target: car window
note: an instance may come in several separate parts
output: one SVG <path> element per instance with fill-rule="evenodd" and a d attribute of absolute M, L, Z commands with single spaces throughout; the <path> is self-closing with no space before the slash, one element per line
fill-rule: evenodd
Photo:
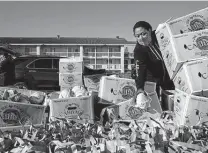
<path fill-rule="evenodd" d="M 31 63 L 26 67 L 31 68 L 35 68 L 35 62 L 33 62 Z"/>
<path fill-rule="evenodd" d="M 53 67 L 54 69 L 58 69 L 59 67 L 59 59 L 53 59 Z"/>
<path fill-rule="evenodd" d="M 37 60 L 28 65 L 29 68 L 48 68 L 52 69 L 52 59 L 40 59 L 38 60 Z"/>

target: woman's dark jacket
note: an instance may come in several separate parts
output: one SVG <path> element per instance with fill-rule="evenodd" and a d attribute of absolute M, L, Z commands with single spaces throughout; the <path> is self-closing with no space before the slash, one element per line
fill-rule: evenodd
<path fill-rule="evenodd" d="M 137 43 L 134 50 L 134 60 L 135 64 L 139 65 L 139 69 L 138 69 L 134 72 L 138 73 L 133 75 L 135 76 L 134 78 L 136 83 L 137 89 L 144 89 L 144 82 L 150 80 L 147 80 L 147 71 L 149 71 L 155 79 L 160 86 L 165 90 L 169 90 L 174 89 L 174 86 L 172 80 L 170 80 L 170 78 L 166 68 L 163 60 L 162 55 L 159 49 L 158 44 L 155 33 L 155 31 L 153 31 L 152 34 L 152 45 L 151 47 L 147 46 L 143 46 Z"/>

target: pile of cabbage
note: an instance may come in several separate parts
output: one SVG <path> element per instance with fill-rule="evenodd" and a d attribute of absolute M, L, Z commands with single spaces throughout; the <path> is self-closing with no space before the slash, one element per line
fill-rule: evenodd
<path fill-rule="evenodd" d="M 20 92 L 17 91 L 19 90 L 14 89 L 10 88 L 12 89 L 8 88 L 10 89 L 0 89 L 0 100 L 4 100 L 7 101 L 23 103 L 30 104 L 43 104 L 45 97 L 45 95 L 40 93 L 39 91 L 38 93 L 38 91 L 31 94 L 32 95 L 27 95 Z"/>
<path fill-rule="evenodd" d="M 145 117 L 139 120 L 115 120 L 111 121 L 107 120 L 102 120 L 93 124 L 86 121 L 85 123 L 81 123 L 82 118 L 72 119 L 74 120 L 68 120 L 64 118 L 59 118 L 55 121 L 52 121 L 44 126 L 38 127 L 31 125 L 31 127 L 27 129 L 23 127 L 20 131 L 14 132 L 1 132 L 0 137 L 0 151 L 6 153 L 83 153 L 133 153 L 137 153 L 141 152 L 146 153 L 171 153 L 182 152 L 186 153 L 190 152 L 195 153 L 206 153 L 208 150 L 208 126 L 204 123 L 193 127 L 177 126 L 174 123 L 174 115 L 170 112 L 163 112 L 161 115 Z"/>

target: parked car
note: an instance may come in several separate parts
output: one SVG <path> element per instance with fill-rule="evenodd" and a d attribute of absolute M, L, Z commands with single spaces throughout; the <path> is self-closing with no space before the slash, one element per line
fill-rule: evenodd
<path fill-rule="evenodd" d="M 44 87 L 45 88 L 58 88 L 59 86 L 59 77 L 58 72 L 59 74 L 59 59 L 62 57 L 51 56 L 31 55 L 27 55 L 25 56 L 21 56 L 16 58 L 15 61 L 15 74 L 16 82 L 25 82 L 26 86 L 27 84 L 28 89 L 36 89 Z"/>
<path fill-rule="evenodd" d="M 27 85 L 28 89 L 32 89 L 49 88 L 54 90 L 58 90 L 60 89 L 59 84 L 59 59 L 64 57 L 51 56 L 33 55 L 28 55 L 24 56 L 20 56 L 15 59 L 15 72 L 16 82 L 23 82 Z M 83 75 L 88 75 L 106 73 L 106 69 L 98 69 L 98 70 L 87 68 L 89 67 L 84 66 Z"/>
<path fill-rule="evenodd" d="M 15 68 L 15 76 L 16 82 L 19 82 L 24 81 L 24 71 L 26 66 L 35 59 L 37 58 L 33 56 L 20 56 L 18 57 L 15 59 L 14 58 Z"/>

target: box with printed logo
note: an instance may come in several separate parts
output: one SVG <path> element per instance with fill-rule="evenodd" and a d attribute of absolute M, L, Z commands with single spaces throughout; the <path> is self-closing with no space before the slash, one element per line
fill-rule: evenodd
<path fill-rule="evenodd" d="M 164 26 L 158 32 L 157 30 L 157 34 L 156 34 L 159 45 L 164 61 L 166 67 L 168 71 L 170 78 L 173 79 L 182 65 L 186 62 L 203 58 L 206 58 L 208 54 L 208 29 L 183 34 L 175 35 L 172 36 Z"/>
<path fill-rule="evenodd" d="M 133 97 L 136 93 L 137 88 L 136 87 L 135 80 L 131 79 L 120 78 L 116 77 L 103 76 L 100 81 L 99 96 L 102 99 L 111 103 L 119 103 L 127 100 Z M 155 91 L 156 85 L 155 83 L 146 82 L 145 85 L 144 89 L 148 92 L 151 91 Z"/>
<path fill-rule="evenodd" d="M 85 87 L 86 87 L 88 91 L 98 91 L 99 90 L 100 80 L 102 76 L 107 76 L 104 74 L 96 74 L 94 75 L 87 75 L 83 76 L 84 80 Z"/>
<path fill-rule="evenodd" d="M 6 101 L 7 100 L 0 100 L 0 117 L 1 115 L 0 122 L 0 127 L 18 126 L 36 124 L 42 124 L 43 116 L 45 112 L 45 106 L 39 105 L 22 103 Z"/>
<path fill-rule="evenodd" d="M 118 104 L 107 107 L 107 108 L 112 110 L 113 114 L 118 118 L 125 120 L 138 119 L 146 113 L 144 112 L 149 112 L 151 114 L 162 113 L 162 111 L 157 94 L 156 92 L 151 92 L 153 93 L 149 93 L 149 95 L 151 100 L 150 105 L 150 107 L 148 107 L 147 111 L 142 109 L 138 107 L 135 107 L 134 103 L 132 102 L 132 98 L 126 101 L 119 103 Z"/>
<path fill-rule="evenodd" d="M 195 31 L 206 29 L 208 29 L 208 7 L 203 9 L 193 12 L 189 14 L 172 20 L 166 22 L 163 24 L 166 24 L 166 27 L 170 34 L 174 35 L 186 33 L 190 32 Z"/>
<path fill-rule="evenodd" d="M 63 59 L 61 58 L 59 62 L 59 72 L 62 73 L 82 73 L 83 69 L 83 61 L 81 60 L 73 60 L 69 58 L 63 58 Z"/>
<path fill-rule="evenodd" d="M 59 85 L 63 87 L 73 87 L 77 85 L 81 86 L 82 84 L 83 86 L 83 82 L 82 73 L 59 73 Z"/>
<path fill-rule="evenodd" d="M 174 110 L 176 117 L 176 121 L 178 125 L 184 125 L 193 126 L 200 122 L 204 122 L 208 121 L 208 111 L 207 107 L 208 103 L 208 98 L 204 97 L 194 96 L 196 95 L 191 95 L 177 89 L 175 90 L 174 103 Z"/>
<path fill-rule="evenodd" d="M 50 104 L 50 117 L 52 120 L 56 120 L 56 118 L 54 117 L 69 119 L 78 119 L 78 117 L 80 117 L 89 121 L 92 122 L 94 121 L 94 105 L 93 103 L 94 93 L 92 92 L 93 93 L 89 96 L 80 97 L 76 97 L 56 99 L 51 99 Z"/>
<path fill-rule="evenodd" d="M 176 88 L 189 94 L 199 95 L 204 96 L 208 94 L 208 58 L 204 59 L 185 63 L 181 68 L 173 80 L 175 87 Z"/>

